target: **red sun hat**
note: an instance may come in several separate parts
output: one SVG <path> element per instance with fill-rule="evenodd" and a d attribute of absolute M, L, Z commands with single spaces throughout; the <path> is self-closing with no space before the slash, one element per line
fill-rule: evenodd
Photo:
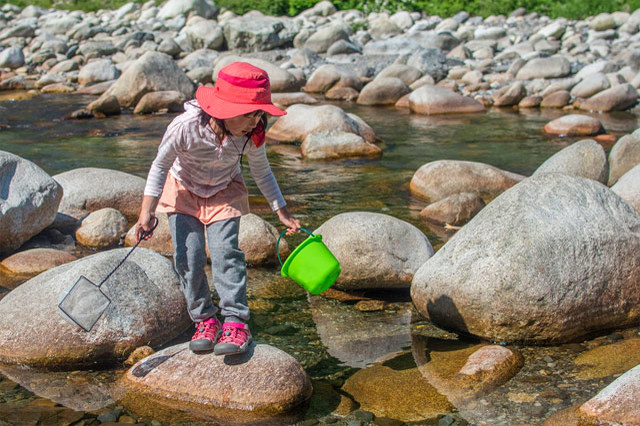
<path fill-rule="evenodd" d="M 196 92 L 196 99 L 201 108 L 212 117 L 220 119 L 227 119 L 261 110 L 273 116 L 283 116 L 286 112 L 274 106 L 271 100 L 270 82 L 267 72 L 248 63 L 242 62 L 235 62 L 226 66 L 219 71 L 214 87 L 204 86 L 199 87 Z"/>

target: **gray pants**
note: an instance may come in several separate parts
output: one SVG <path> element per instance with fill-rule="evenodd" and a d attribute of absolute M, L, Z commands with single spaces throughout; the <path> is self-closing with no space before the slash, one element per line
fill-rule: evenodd
<path fill-rule="evenodd" d="M 244 253 L 238 248 L 239 217 L 215 222 L 205 226 L 197 218 L 185 214 L 178 213 L 168 215 L 174 250 L 174 260 L 175 268 L 180 278 L 190 317 L 196 323 L 215 316 L 219 309 L 213 305 L 205 271 L 206 262 L 205 231 L 211 257 L 213 282 L 220 299 L 219 308 L 226 322 L 237 322 L 246 323 L 250 317 L 246 293 L 246 267 Z"/>

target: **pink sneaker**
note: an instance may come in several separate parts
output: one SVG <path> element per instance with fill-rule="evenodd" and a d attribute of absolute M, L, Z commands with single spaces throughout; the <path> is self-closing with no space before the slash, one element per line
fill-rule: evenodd
<path fill-rule="evenodd" d="M 196 324 L 196 331 L 190 342 L 189 347 L 191 351 L 195 352 L 210 351 L 214 349 L 215 343 L 219 337 L 221 332 L 221 326 L 220 321 L 213 317 Z"/>
<path fill-rule="evenodd" d="M 233 323 L 227 322 L 223 324 L 223 332 L 214 348 L 214 353 L 217 355 L 225 355 L 240 354 L 246 352 L 252 341 L 252 337 L 248 325 L 241 323 Z"/>

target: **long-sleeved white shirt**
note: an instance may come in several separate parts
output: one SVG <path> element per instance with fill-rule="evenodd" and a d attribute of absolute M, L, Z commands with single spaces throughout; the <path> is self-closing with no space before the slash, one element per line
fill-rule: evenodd
<path fill-rule="evenodd" d="M 246 136 L 227 136 L 221 143 L 207 122 L 202 123 L 201 110 L 195 99 L 185 103 L 185 112 L 174 119 L 167 128 L 147 177 L 144 195 L 160 197 L 169 171 L 187 190 L 200 197 L 207 198 L 226 188 L 231 181 L 241 172 L 240 161 L 243 150 L 247 157 L 252 177 L 274 211 L 287 205 L 269 165 L 264 144 L 258 147 Z"/>

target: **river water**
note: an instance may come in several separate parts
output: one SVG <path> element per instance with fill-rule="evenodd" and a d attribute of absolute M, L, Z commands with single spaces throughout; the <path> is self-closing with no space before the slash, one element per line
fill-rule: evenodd
<path fill-rule="evenodd" d="M 312 230 L 337 214 L 350 211 L 371 211 L 392 215 L 415 225 L 425 233 L 437 250 L 449 235 L 424 223 L 418 215 L 425 203 L 411 195 L 408 188 L 413 173 L 425 163 L 442 159 L 477 161 L 528 176 L 547 158 L 578 139 L 546 137 L 541 130 L 545 124 L 567 112 L 555 110 L 490 110 L 483 114 L 428 117 L 392 108 L 359 106 L 352 103 L 333 103 L 365 120 L 382 139 L 383 157 L 372 160 L 306 161 L 294 144 L 268 145 L 269 160 L 286 199 L 305 227 Z M 427 390 L 403 389 L 403 381 L 394 382 L 394 371 L 420 371 L 421 350 L 452 352 L 480 343 L 434 327 L 416 316 L 407 291 L 359 293 L 351 302 L 316 297 L 310 298 L 296 286 L 280 277 L 276 268 L 254 268 L 249 271 L 252 330 L 255 340 L 276 346 L 298 359 L 314 382 L 315 397 L 298 415 L 309 424 L 335 420 L 331 413 L 347 412 L 345 401 L 359 401 L 363 410 L 374 411 L 388 424 L 416 423 L 438 425 L 437 414 L 414 408 L 403 411 L 397 401 L 395 411 L 385 405 L 388 395 L 365 403 L 362 397 L 345 393 L 342 386 L 369 368 L 388 368 L 390 394 L 403 395 L 403 401 L 417 405 Z M 44 95 L 24 100 L 9 100 L 17 96 L 0 92 L 0 149 L 33 161 L 51 175 L 84 166 L 114 169 L 145 177 L 161 137 L 173 115 L 134 116 L 129 114 L 100 120 L 63 120 L 66 115 L 95 99 L 84 95 Z M 552 347 L 518 347 L 525 359 L 525 366 L 512 380 L 472 404 L 441 411 L 440 415 L 457 411 L 450 420 L 463 418 L 472 423 L 487 424 L 542 423 L 547 417 L 589 399 L 616 376 L 578 378 L 580 369 L 574 361 L 580 354 L 595 347 L 638 337 L 638 329 L 614 331 L 587 341 Z M 136 420 L 136 415 L 119 406 L 109 388 L 126 367 L 108 370 L 81 372 L 44 373 L 20 369 L 5 369 L 0 384 L 0 424 L 34 424 L 48 417 L 54 424 L 95 423 L 97 415 L 107 413 L 123 420 Z M 596 114 L 608 132 L 619 137 L 638 128 L 638 116 L 631 113 Z M 253 211 L 278 227 L 277 218 L 268 209 L 251 179 L 247 179 Z M 162 418 L 137 420 L 152 424 L 167 420 Z M 188 340 L 188 332 L 171 343 Z M 366 308 L 370 302 L 379 302 L 377 309 Z M 0 297 L 10 290 L 0 287 Z M 547 392 L 551 386 L 560 391 Z M 78 248 L 77 255 L 87 254 Z M 0 277 L 0 284 L 9 279 Z"/>

